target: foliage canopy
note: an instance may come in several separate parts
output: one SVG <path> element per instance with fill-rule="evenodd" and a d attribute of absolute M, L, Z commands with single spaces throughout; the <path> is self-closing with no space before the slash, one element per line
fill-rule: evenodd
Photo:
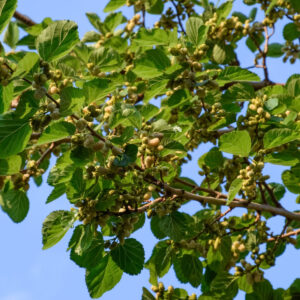
<path fill-rule="evenodd" d="M 167 299 L 233 299 L 239 290 L 246 291 L 246 299 L 298 299 L 300 292 L 300 279 L 296 279 L 288 290 L 274 289 L 262 270 L 275 267 L 276 258 L 283 253 L 288 243 L 300 249 L 300 210 L 288 211 L 280 202 L 287 190 L 295 195 L 296 205 L 300 203 L 300 74 L 293 74 L 283 83 L 272 82 L 267 65 L 268 57 L 282 59 L 287 63 L 300 63 L 300 5 L 298 0 L 242 0 L 249 8 L 249 16 L 233 10 L 233 1 L 224 1 L 219 6 L 204 0 L 109 0 L 104 10 L 108 14 L 103 21 L 95 12 L 86 14 L 94 28 L 80 40 L 76 23 L 68 20 L 54 21 L 48 17 L 38 24 L 16 11 L 17 0 L 0 0 L 0 33 L 6 28 L 3 41 L 12 51 L 6 51 L 1 43 L 0 72 L 0 202 L 3 211 L 15 222 L 21 222 L 27 215 L 29 208 L 28 190 L 30 177 L 39 187 L 43 180 L 43 174 L 49 167 L 52 153 L 55 157 L 46 182 L 54 188 L 46 200 L 48 204 L 65 194 L 71 205 L 70 210 L 53 211 L 45 220 L 42 227 L 43 249 L 48 249 L 60 241 L 69 229 L 74 231 L 69 243 L 70 258 L 79 266 L 86 269 L 86 285 L 92 298 L 98 298 L 111 289 L 120 281 L 123 273 L 138 275 L 144 267 L 149 270 L 153 293 L 143 287 L 142 300 Z M 146 217 L 150 219 L 152 233 L 158 240 L 150 258 L 145 258 L 143 245 L 130 235 L 144 226 Z M 199 175 L 197 182 L 181 175 L 182 166 L 192 158 L 190 152 L 208 142 L 212 148 L 198 159 Z M 198 295 L 190 295 L 184 290 L 165 286 L 159 281 L 172 266 L 180 282 L 202 288 Z M 251 68 L 242 68 L 239 61 L 239 46 L 244 43 L 253 52 L 254 68 L 262 68 L 264 77 L 260 78 Z M 270 176 L 264 172 L 265 163 L 287 167 L 281 174 L 282 182 L 270 182 Z M 271 42 L 277 24 L 282 18 L 285 23 L 282 33 L 285 43 Z M 280 217 L 286 220 L 281 232 L 274 234 L 267 221 Z M 197 200 L 200 209 L 192 215 L 185 212 L 185 203 Z M 129 21 L 121 12 L 124 5 L 131 6 L 135 14 Z M 158 21 L 150 29 L 147 25 L 148 14 L 156 15 Z M 236 206 L 246 210 L 243 216 L 236 212 Z M 26 32 L 20 39 L 19 30 Z M 256 14 L 259 7 L 264 14 Z"/>

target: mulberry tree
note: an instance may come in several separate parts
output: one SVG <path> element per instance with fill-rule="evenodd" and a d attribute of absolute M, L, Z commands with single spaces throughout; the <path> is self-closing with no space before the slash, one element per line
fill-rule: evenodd
<path fill-rule="evenodd" d="M 206 0 L 110 0 L 105 7 L 106 18 L 102 21 L 96 13 L 85 14 L 94 28 L 79 39 L 78 28 L 74 21 L 45 19 L 39 24 L 16 10 L 18 0 L 0 0 L 0 32 L 4 32 L 0 52 L 0 203 L 3 211 L 17 224 L 27 216 L 29 208 L 28 190 L 31 184 L 41 185 L 43 180 L 53 187 L 46 204 L 65 194 L 70 203 L 70 209 L 53 211 L 42 224 L 43 249 L 48 249 L 60 241 L 69 229 L 73 231 L 69 244 L 70 259 L 86 270 L 86 284 L 91 297 L 98 298 L 111 289 L 121 280 L 123 273 L 138 275 L 144 267 L 149 270 L 150 287 L 141 287 L 142 300 L 167 299 L 234 299 L 239 290 L 245 291 L 247 299 L 300 299 L 300 279 L 296 279 L 288 289 L 274 289 L 264 275 L 264 270 L 273 267 L 276 271 L 276 257 L 284 254 L 287 244 L 300 249 L 300 212 L 286 209 L 281 202 L 286 190 L 294 194 L 294 207 L 300 204 L 300 74 L 292 74 L 283 82 L 274 82 L 268 68 L 268 57 L 279 58 L 289 69 L 289 64 L 300 63 L 300 2 L 296 0 L 243 0 L 250 10 L 248 15 L 233 10 L 233 0 L 215 4 Z M 150 220 L 152 234 L 157 238 L 151 257 L 145 257 L 143 245 L 130 235 L 144 226 L 146 217 Z M 198 296 L 172 286 L 164 287 L 163 278 L 172 266 L 180 282 L 189 284 L 199 290 Z M 246 44 L 253 54 L 253 67 L 240 66 L 241 47 Z M 273 182 L 265 170 L 266 163 L 281 171 L 284 166 L 280 182 Z M 198 173 L 183 178 L 182 168 L 185 163 L 197 165 Z M 211 150 L 191 161 L 191 153 L 207 142 Z M 284 220 L 283 228 L 277 233 L 268 223 L 275 218 Z M 132 19 L 121 13 L 127 4 L 134 12 Z M 190 202 L 198 202 L 192 215 L 185 205 Z M 273 34 L 282 36 L 283 43 L 275 42 Z M 150 14 L 154 15 L 155 23 L 146 21 Z M 284 22 L 283 30 L 277 31 L 278 22 Z M 261 78 L 257 75 L 259 68 L 263 70 Z"/>

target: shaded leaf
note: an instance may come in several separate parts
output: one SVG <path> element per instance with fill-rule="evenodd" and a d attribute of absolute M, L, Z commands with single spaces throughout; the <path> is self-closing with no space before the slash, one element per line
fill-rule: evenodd
<path fill-rule="evenodd" d="M 117 265 L 125 272 L 131 275 L 136 275 L 140 273 L 143 268 L 145 258 L 145 254 L 144 249 L 141 243 L 136 240 L 132 238 L 128 238 L 130 239 L 126 239 L 124 245 L 119 245 L 111 251 L 111 256 Z"/>
<path fill-rule="evenodd" d="M 10 120 L 0 119 L 0 158 L 4 158 L 18 153 L 22 151 L 26 146 L 30 138 L 32 130 L 27 120 Z"/>
<path fill-rule="evenodd" d="M 24 220 L 24 219 L 27 215 L 29 208 L 29 201 L 27 196 L 26 193 L 20 190 L 7 190 L 9 191 L 0 192 L 0 205 L 2 206 L 2 210 L 7 213 L 10 218 L 15 222 L 18 223 Z"/>

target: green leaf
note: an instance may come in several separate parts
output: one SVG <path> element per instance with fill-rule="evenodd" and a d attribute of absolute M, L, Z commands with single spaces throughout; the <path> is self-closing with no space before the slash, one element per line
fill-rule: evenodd
<path fill-rule="evenodd" d="M 210 269 L 218 273 L 225 268 L 225 267 L 232 258 L 231 245 L 231 238 L 227 236 L 222 238 L 221 239 L 221 243 L 217 250 L 214 249 L 211 245 L 207 254 L 207 262 L 208 264 Z"/>
<path fill-rule="evenodd" d="M 142 300 L 155 300 L 155 298 L 151 293 L 151 292 L 144 287 L 143 288 Z"/>
<path fill-rule="evenodd" d="M 70 200 L 71 203 L 75 203 L 83 199 L 85 193 L 86 183 L 83 178 L 83 171 L 81 168 L 77 168 L 74 172 L 70 181 L 70 183 L 67 187 L 67 191 L 66 192 L 68 200 Z"/>
<path fill-rule="evenodd" d="M 90 162 L 94 158 L 94 154 L 93 150 L 85 148 L 84 146 L 80 145 L 76 146 L 78 147 L 73 148 L 70 154 L 70 157 L 73 162 L 78 166 L 84 166 Z"/>
<path fill-rule="evenodd" d="M 91 269 L 97 266 L 102 259 L 104 254 L 104 243 L 102 235 L 99 231 L 95 237 L 93 234 L 92 228 L 90 225 L 86 226 L 80 225 L 75 228 L 69 244 L 69 250 L 71 247 L 70 259 L 72 260 L 80 267 Z M 92 236 L 89 235 L 92 233 Z"/>
<path fill-rule="evenodd" d="M 217 276 L 214 278 L 211 284 L 211 289 L 213 292 L 217 292 L 218 294 L 222 294 L 224 298 L 229 299 L 234 299 L 236 295 L 238 292 L 238 287 L 236 279 L 238 279 L 236 277 L 230 274 L 225 271 L 220 271 L 222 272 L 218 272 Z"/>
<path fill-rule="evenodd" d="M 114 137 L 110 139 L 111 142 L 115 144 L 122 145 L 129 141 L 133 136 L 134 134 L 134 127 L 130 126 L 127 126 L 124 130 L 121 136 L 119 137 Z"/>
<path fill-rule="evenodd" d="M 268 49 L 267 56 L 272 57 L 280 57 L 285 53 L 282 51 L 283 45 L 279 43 L 271 43 L 270 45 L 269 43 Z"/>
<path fill-rule="evenodd" d="M 235 66 L 229 66 L 224 69 L 218 76 L 216 80 L 221 85 L 223 85 L 229 82 L 240 82 L 255 81 L 259 81 L 260 79 L 257 74 L 253 73 L 248 70 Z"/>
<path fill-rule="evenodd" d="M 39 57 L 36 53 L 32 52 L 27 52 L 24 57 L 18 62 L 16 71 L 13 74 L 13 78 L 19 77 L 23 77 L 27 75 L 38 63 L 39 61 Z"/>
<path fill-rule="evenodd" d="M 186 283 L 189 282 L 192 286 L 196 288 L 197 287 L 201 284 L 202 278 L 202 271 L 203 269 L 201 261 L 196 257 L 192 255 L 188 255 L 186 254 L 181 257 L 177 258 L 174 262 L 174 269 L 176 273 L 177 278 L 182 282 Z"/>
<path fill-rule="evenodd" d="M 300 162 L 300 153 L 299 153 L 295 151 L 280 151 L 282 152 L 275 153 L 271 153 L 265 156 L 265 157 L 264 161 L 270 163 L 278 165 L 289 166 L 293 166 Z"/>
<path fill-rule="evenodd" d="M 145 5 L 146 11 L 151 14 L 161 14 L 163 12 L 164 6 L 164 2 L 161 0 L 146 0 Z"/>
<path fill-rule="evenodd" d="M 296 96 L 300 95 L 300 78 L 299 74 L 293 74 L 288 80 L 286 84 L 287 86 L 289 96 L 290 95 L 294 97 L 298 97 Z"/>
<path fill-rule="evenodd" d="M 0 159 L 0 176 L 5 176 L 15 174 L 19 172 L 22 166 L 22 160 L 21 156 L 17 155 L 13 155 L 13 156 L 8 157 L 5 159 Z"/>
<path fill-rule="evenodd" d="M 229 205 L 234 199 L 236 195 L 240 190 L 242 186 L 243 180 L 238 178 L 236 178 L 231 184 L 228 193 L 228 199 L 226 204 Z"/>
<path fill-rule="evenodd" d="M 87 269 L 86 274 L 86 282 L 90 296 L 93 298 L 98 298 L 102 296 L 106 292 L 112 289 L 120 280 L 122 276 L 123 272 L 117 265 L 109 255 L 105 255 L 100 261 L 96 267 L 89 269 Z"/>
<path fill-rule="evenodd" d="M 296 194 L 300 194 L 300 174 L 292 171 L 287 170 L 282 173 L 282 180 L 284 184 L 288 189 L 291 192 Z"/>
<path fill-rule="evenodd" d="M 243 275 L 243 276 L 238 278 L 237 281 L 239 289 L 240 289 L 244 291 L 248 294 L 252 293 L 253 291 L 253 285 L 249 283 L 249 281 L 247 279 L 247 274 Z"/>
<path fill-rule="evenodd" d="M 135 162 L 137 158 L 138 148 L 137 146 L 132 144 L 128 144 L 125 148 L 125 151 L 120 157 L 116 158 L 115 159 L 113 163 L 115 166 L 124 167 Z"/>
<path fill-rule="evenodd" d="M 47 199 L 46 203 L 49 203 L 55 200 L 63 195 L 66 191 L 66 185 L 64 183 L 56 185 L 49 195 Z"/>
<path fill-rule="evenodd" d="M 232 16 L 234 16 L 238 17 L 240 22 L 245 23 L 246 19 L 247 21 L 247 16 L 244 14 L 240 12 L 234 12 L 233 11 Z"/>
<path fill-rule="evenodd" d="M 244 83 L 237 83 L 228 88 L 224 94 L 222 96 L 222 100 L 230 102 L 237 101 L 248 101 L 253 98 L 255 97 L 255 93 L 254 89 L 250 84 Z"/>
<path fill-rule="evenodd" d="M 218 19 L 218 23 L 220 23 L 220 22 L 228 17 L 232 9 L 233 4 L 231 0 L 229 1 L 227 1 L 220 6 L 217 10 Z"/>
<path fill-rule="evenodd" d="M 193 44 L 198 45 L 202 44 L 205 42 L 207 33 L 209 28 L 208 26 L 203 25 L 203 23 L 202 19 L 196 17 L 192 17 L 190 18 L 189 18 L 186 24 L 186 29 L 187 35 L 189 39 Z"/>
<path fill-rule="evenodd" d="M 43 131 L 43 132 L 37 143 L 37 145 L 42 145 L 42 144 L 54 142 L 70 136 L 74 134 L 75 132 L 75 126 L 72 124 L 68 122 L 64 121 L 57 121 L 52 123 Z"/>
<path fill-rule="evenodd" d="M 1 85 L 0 86 L 0 114 L 7 111 L 9 109 L 11 101 L 13 100 L 13 97 L 14 85 L 12 81 L 11 83 L 5 86 Z"/>
<path fill-rule="evenodd" d="M 173 212 L 169 215 L 163 216 L 160 220 L 160 229 L 168 236 L 175 241 L 179 241 L 191 233 L 190 227 L 193 222 L 193 219 L 188 215 L 184 213 L 179 212 L 175 211 L 177 212 Z"/>
<path fill-rule="evenodd" d="M 4 192 L 0 192 L 0 205 L 2 206 L 2 210 L 7 213 L 10 218 L 16 223 L 18 223 L 24 220 L 27 215 L 29 208 L 29 200 L 25 192 L 24 192 L 20 190 L 9 190 Z"/>
<path fill-rule="evenodd" d="M 17 0 L 0 0 L 0 33 L 1 33 L 9 22 L 15 11 L 17 6 Z"/>
<path fill-rule="evenodd" d="M 104 79 L 100 78 L 98 79 L 94 79 L 90 81 L 86 81 L 83 86 L 83 90 L 85 95 L 86 101 L 88 104 L 92 102 L 97 102 L 98 104 L 102 103 L 107 96 L 109 94 L 115 90 L 116 86 L 113 84 L 107 79 Z"/>
<path fill-rule="evenodd" d="M 166 88 L 166 84 L 168 83 L 168 80 L 164 79 L 159 80 L 154 79 L 151 81 L 149 81 L 149 88 L 147 88 L 146 92 L 145 92 L 143 101 L 144 103 L 148 103 L 152 98 L 165 92 Z M 159 77 L 157 78 L 159 79 Z"/>
<path fill-rule="evenodd" d="M 138 58 L 135 62 L 135 67 L 133 70 L 136 75 L 144 79 L 148 79 L 156 77 L 162 75 L 164 70 L 171 65 L 169 58 L 166 55 L 162 50 L 158 49 L 152 49 L 147 51 L 146 51 L 144 55 L 139 59 Z"/>
<path fill-rule="evenodd" d="M 167 105 L 173 108 L 179 106 L 180 104 L 181 106 L 183 102 L 188 100 L 189 98 L 189 96 L 186 90 L 180 89 L 179 89 L 172 94 L 167 101 Z"/>
<path fill-rule="evenodd" d="M 134 44 L 144 47 L 145 46 L 164 45 L 168 45 L 169 43 L 169 37 L 168 32 L 164 30 L 159 28 L 155 28 L 150 30 L 142 27 L 137 33 L 134 40 L 133 41 Z"/>
<path fill-rule="evenodd" d="M 114 49 L 115 50 L 120 53 L 124 53 L 128 46 L 128 43 L 126 39 L 119 36 L 112 36 L 112 37 L 105 41 L 104 46 L 110 48 Z"/>
<path fill-rule="evenodd" d="M 259 34 L 254 33 L 251 35 L 251 39 L 249 36 L 246 40 L 246 44 L 248 47 L 253 53 L 257 51 L 257 45 L 261 45 L 264 41 L 265 39 L 263 34 L 259 33 Z M 256 42 L 256 43 L 254 42 L 255 40 Z"/>
<path fill-rule="evenodd" d="M 109 32 L 114 32 L 115 29 L 121 24 L 126 22 L 127 21 L 126 19 L 121 12 L 117 13 L 113 13 L 107 16 L 104 22 L 105 27 L 107 28 Z"/>
<path fill-rule="evenodd" d="M 200 168 L 203 168 L 203 166 L 207 166 L 213 170 L 217 169 L 223 165 L 224 159 L 223 155 L 222 154 L 217 147 L 211 148 L 208 152 L 201 156 L 198 160 L 198 164 Z"/>
<path fill-rule="evenodd" d="M 217 44 L 215 44 L 213 49 L 212 56 L 213 58 L 216 63 L 221 64 L 225 61 L 226 57 L 226 51 L 224 46 Z"/>
<path fill-rule="evenodd" d="M 7 44 L 10 48 L 15 49 L 16 46 L 19 39 L 19 30 L 18 25 L 14 22 L 10 22 L 5 33 L 3 41 Z"/>
<path fill-rule="evenodd" d="M 100 40 L 101 36 L 100 34 L 92 30 L 93 31 L 89 31 L 85 33 L 81 41 L 83 43 L 89 43 L 96 42 Z"/>
<path fill-rule="evenodd" d="M 256 283 L 253 285 L 254 291 L 253 293 L 249 294 L 249 296 L 254 296 L 250 298 L 248 298 L 248 294 L 246 298 L 247 299 L 255 299 L 259 300 L 270 299 L 274 299 L 273 296 L 273 290 L 272 286 L 269 281 L 265 279 L 263 281 Z"/>
<path fill-rule="evenodd" d="M 115 263 L 125 272 L 131 275 L 136 275 L 140 273 L 143 268 L 145 257 L 144 249 L 141 243 L 131 237 L 130 239 L 126 239 L 124 245 L 119 245 L 111 251 L 111 255 Z"/>
<path fill-rule="evenodd" d="M 61 240 L 67 232 L 73 225 L 75 221 L 74 214 L 73 212 L 62 210 L 58 210 L 50 213 L 46 218 L 43 223 L 42 231 L 43 241 L 43 250 L 47 249 L 53 246 Z"/>
<path fill-rule="evenodd" d="M 14 118 L 17 119 L 28 120 L 36 113 L 39 108 L 39 104 L 34 98 L 34 93 L 32 90 L 28 90 L 22 93 L 20 98 L 16 109 L 13 113 Z"/>
<path fill-rule="evenodd" d="M 91 225 L 89 224 L 87 225 L 80 225 L 76 227 L 69 243 L 69 247 L 70 249 L 71 247 L 75 254 L 80 255 L 81 255 L 91 246 L 93 238 L 93 233 L 94 233 Z"/>
<path fill-rule="evenodd" d="M 85 96 L 83 90 L 78 88 L 70 87 L 66 87 L 61 90 L 60 95 L 61 99 L 60 104 L 60 112 L 64 117 L 73 113 L 79 113 L 83 106 L 84 108 Z"/>
<path fill-rule="evenodd" d="M 126 4 L 126 0 L 110 0 L 108 4 L 105 7 L 103 11 L 103 12 L 107 13 L 108 12 L 114 11 Z"/>
<path fill-rule="evenodd" d="M 161 221 L 161 218 L 159 216 L 155 215 L 151 218 L 151 224 L 150 222 L 151 230 L 154 236 L 158 239 L 163 239 L 167 236 L 163 230 L 162 230 L 160 225 Z"/>
<path fill-rule="evenodd" d="M 295 140 L 300 139 L 300 132 L 286 128 L 276 128 L 270 130 L 266 132 L 263 139 L 264 147 L 266 149 L 277 147 Z"/>
<path fill-rule="evenodd" d="M 99 31 L 100 31 L 101 27 L 101 21 L 99 16 L 95 13 L 86 13 L 86 15 L 89 21 L 92 25 L 93 27 Z"/>
<path fill-rule="evenodd" d="M 269 5 L 267 11 L 266 9 L 266 14 L 269 14 L 270 12 L 274 7 L 277 3 L 277 0 L 271 0 L 270 4 Z"/>
<path fill-rule="evenodd" d="M 251 139 L 249 134 L 247 131 L 243 130 L 244 131 L 235 131 L 223 134 L 220 138 L 219 142 L 219 146 L 221 151 L 235 155 L 238 155 L 242 157 L 247 157 L 249 154 L 251 150 Z"/>
<path fill-rule="evenodd" d="M 142 117 L 144 118 L 144 122 L 146 122 L 154 117 L 159 112 L 159 108 L 158 107 L 151 104 L 145 104 L 140 107 L 139 112 L 140 112 Z"/>
<path fill-rule="evenodd" d="M 293 8 L 294 8 L 296 12 L 300 13 L 300 2 L 297 0 L 288 0 Z"/>
<path fill-rule="evenodd" d="M 294 23 L 289 23 L 285 25 L 283 29 L 283 37 L 288 41 L 293 41 L 295 39 L 300 37 L 300 31 L 298 31 L 297 25 Z"/>
<path fill-rule="evenodd" d="M 252 8 L 249 14 L 249 19 L 251 19 L 251 21 L 254 21 L 256 17 L 257 13 L 257 7 L 253 7 L 255 8 Z M 246 0 L 244 1 L 247 5 L 246 1 L 249 2 L 253 2 L 249 5 L 252 5 L 256 3 L 256 0 L 252 1 L 254 0 Z"/>
<path fill-rule="evenodd" d="M 113 49 L 109 49 L 104 47 L 100 47 L 92 51 L 89 60 L 91 62 L 96 66 L 103 72 L 107 72 L 119 70 L 122 68 L 122 60 L 118 52 Z"/>
<path fill-rule="evenodd" d="M 0 158 L 4 158 L 18 153 L 22 151 L 26 146 L 30 138 L 32 131 L 28 121 L 20 120 L 0 120 Z"/>
<path fill-rule="evenodd" d="M 74 46 L 79 42 L 78 32 L 77 28 L 77 24 L 71 21 L 56 21 L 51 24 L 45 29 L 39 35 L 36 40 L 36 47 L 39 54 L 42 59 L 48 61 L 53 61 L 58 59 L 64 56 L 71 51 Z"/>
<path fill-rule="evenodd" d="M 150 272 L 150 278 L 149 282 L 153 284 L 157 284 L 157 276 L 162 277 L 169 271 L 171 264 L 172 251 L 172 247 L 169 245 L 167 245 L 166 241 L 162 241 L 158 243 L 157 243 L 152 252 L 150 259 L 146 262 L 145 266 Z"/>

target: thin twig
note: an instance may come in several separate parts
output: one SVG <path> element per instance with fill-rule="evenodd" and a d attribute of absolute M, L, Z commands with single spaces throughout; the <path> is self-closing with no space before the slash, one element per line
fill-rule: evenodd
<path fill-rule="evenodd" d="M 142 10 L 142 27 L 146 28 L 144 27 L 146 27 L 145 24 L 146 20 L 145 22 L 146 15 L 145 6 Z"/>
<path fill-rule="evenodd" d="M 272 190 L 266 182 L 264 182 L 262 183 L 265 188 L 269 194 L 272 201 L 274 203 L 276 207 L 283 208 L 283 206 L 278 202 L 274 193 L 273 188 Z"/>
<path fill-rule="evenodd" d="M 299 235 L 300 233 L 300 229 L 297 229 L 297 230 L 289 232 L 288 233 L 277 236 L 272 237 L 267 240 L 269 242 L 274 241 L 279 238 L 280 239 L 288 237 L 295 235 Z"/>
<path fill-rule="evenodd" d="M 171 2 L 173 5 L 176 11 L 177 19 L 178 19 L 178 23 L 183 33 L 186 34 L 185 30 L 180 18 L 180 14 L 177 7 L 175 2 L 173 1 L 175 0 L 171 0 Z"/>

